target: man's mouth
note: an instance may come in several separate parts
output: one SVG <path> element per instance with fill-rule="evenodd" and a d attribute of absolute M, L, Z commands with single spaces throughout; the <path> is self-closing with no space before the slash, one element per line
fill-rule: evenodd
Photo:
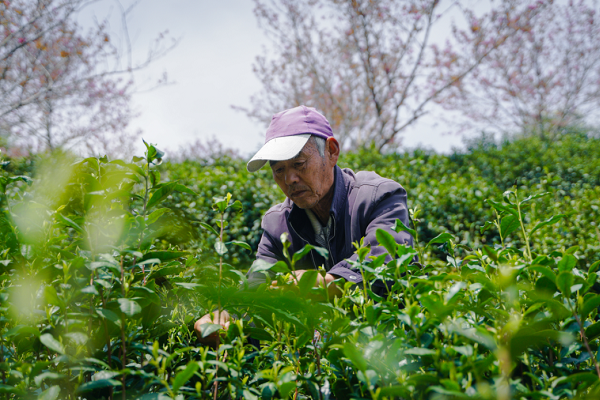
<path fill-rule="evenodd" d="M 306 192 L 308 191 L 304 190 L 298 190 L 296 191 L 295 191 L 291 193 L 291 197 L 298 197 L 305 193 Z"/>

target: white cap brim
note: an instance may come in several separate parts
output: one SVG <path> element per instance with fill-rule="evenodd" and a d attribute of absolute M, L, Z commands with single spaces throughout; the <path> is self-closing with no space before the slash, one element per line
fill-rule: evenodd
<path fill-rule="evenodd" d="M 274 138 L 267 142 L 252 158 L 247 164 L 247 170 L 250 172 L 255 172 L 264 166 L 267 161 L 279 161 L 288 160 L 296 156 L 306 144 L 310 138 L 311 134 L 301 134 L 297 135 Z"/>

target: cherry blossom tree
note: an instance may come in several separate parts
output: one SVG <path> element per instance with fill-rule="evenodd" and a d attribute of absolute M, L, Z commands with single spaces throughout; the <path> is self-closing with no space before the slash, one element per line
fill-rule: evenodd
<path fill-rule="evenodd" d="M 380 149 L 399 145 L 401 132 L 428 112 L 430 104 L 472 72 L 485 59 L 538 12 L 537 8 L 530 8 L 518 1 L 502 1 L 488 12 L 478 17 L 466 12 L 459 1 L 419 0 L 255 0 L 255 14 L 273 44 L 273 50 L 257 57 L 254 72 L 262 84 L 262 90 L 251 98 L 252 107 L 248 109 L 238 107 L 250 117 L 267 123 L 274 112 L 301 104 L 313 106 L 325 114 L 343 146 L 364 146 L 372 143 Z M 456 52 L 451 41 L 446 47 L 434 46 L 440 35 L 452 36 L 443 30 L 450 12 L 464 17 L 469 31 L 485 26 L 495 33 L 482 40 L 467 56 Z"/>
<path fill-rule="evenodd" d="M 583 123 L 597 125 L 600 106 L 600 25 L 597 3 L 584 0 L 532 3 L 527 7 L 540 9 L 514 35 L 507 37 L 504 44 L 482 61 L 476 70 L 436 99 L 446 108 L 462 112 L 466 118 L 461 120 L 462 128 L 482 131 L 507 133 L 518 132 L 529 132 L 550 139 L 569 125 Z M 447 54 L 473 54 L 478 52 L 482 38 L 491 37 L 496 30 L 496 25 L 485 27 L 474 26 L 471 30 L 455 30 L 454 35 L 462 45 Z M 449 57 L 440 51 L 438 59 L 441 73 L 446 77 L 459 73 L 461 68 L 447 62 Z"/>
<path fill-rule="evenodd" d="M 128 129 L 129 122 L 135 115 L 130 103 L 133 86 L 132 72 L 142 68 L 169 49 L 162 40 L 151 48 L 147 59 L 135 64 L 128 58 L 124 59 L 120 44 L 113 43 L 106 27 L 106 21 L 98 22 L 96 26 L 85 31 L 77 22 L 77 14 L 92 2 L 87 0 L 26 0 L 0 1 L 0 132 L 12 146 L 32 151 L 51 150 L 60 148 L 95 154 L 125 154 L 132 142 L 139 134 Z M 125 17 L 132 9 L 122 10 Z"/>

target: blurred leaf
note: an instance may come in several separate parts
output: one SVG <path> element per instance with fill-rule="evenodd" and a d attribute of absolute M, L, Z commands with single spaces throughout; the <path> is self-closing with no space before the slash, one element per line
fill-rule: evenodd
<path fill-rule="evenodd" d="M 197 195 L 193 190 L 184 185 L 178 183 L 174 186 L 174 190 L 179 192 L 186 193 L 192 195 Z"/>
<path fill-rule="evenodd" d="M 502 218 L 500 228 L 502 238 L 505 239 L 509 235 L 516 230 L 520 228 L 520 223 L 517 216 L 511 214 L 506 216 Z"/>
<path fill-rule="evenodd" d="M 376 229 L 376 238 L 380 245 L 382 245 L 391 256 L 392 258 L 396 258 L 396 252 L 397 244 L 395 238 L 388 232 L 382 229 Z"/>
<path fill-rule="evenodd" d="M 567 217 L 566 216 L 565 214 L 561 214 L 559 215 L 552 216 L 552 217 L 545 221 L 540 222 L 531 230 L 530 235 L 531 235 L 536 231 L 541 228 L 545 226 L 552 225 L 554 224 L 563 218 Z"/>
<path fill-rule="evenodd" d="M 179 258 L 186 257 L 190 255 L 190 253 L 186 251 L 150 251 L 145 254 L 140 261 L 141 262 L 151 259 L 157 259 L 163 262 L 173 260 Z"/>
<path fill-rule="evenodd" d="M 130 317 L 132 317 L 137 314 L 141 312 L 142 309 L 138 303 L 132 300 L 125 298 L 120 298 L 116 301 L 118 301 L 120 310 L 126 315 Z"/>
<path fill-rule="evenodd" d="M 348 342 L 349 343 L 344 344 L 343 351 L 344 353 L 358 369 L 364 373 L 367 368 L 367 363 L 361 351 L 352 343 Z"/>
<path fill-rule="evenodd" d="M 151 197 L 148 201 L 146 209 L 150 209 L 158 204 L 168 197 L 174 190 L 177 184 L 176 182 L 172 182 L 162 186 L 157 190 L 153 192 Z"/>
<path fill-rule="evenodd" d="M 600 295 L 594 295 L 586 300 L 584 303 L 580 313 L 582 318 L 586 319 L 593 310 L 597 309 L 600 305 Z"/>
<path fill-rule="evenodd" d="M 252 249 L 249 244 L 248 244 L 245 242 L 236 240 L 232 240 L 232 241 L 227 242 L 227 244 L 233 244 L 241 247 L 249 251 L 252 251 Z"/>
<path fill-rule="evenodd" d="M 218 237 L 220 236 L 218 232 L 210 225 L 203 222 L 199 222 L 200 225 L 204 228 L 208 230 L 214 234 L 214 235 Z"/>
<path fill-rule="evenodd" d="M 557 266 L 559 271 L 563 272 L 570 272 L 576 266 L 577 262 L 577 260 L 573 255 L 567 254 L 559 261 Z"/>
<path fill-rule="evenodd" d="M 567 297 L 571 295 L 571 288 L 573 285 L 573 275 L 569 272 L 561 272 L 558 276 L 556 282 L 556 284 L 558 288 L 563 294 L 563 295 Z"/>
<path fill-rule="evenodd" d="M 395 232 L 399 233 L 400 232 L 405 232 L 409 233 L 414 239 L 416 236 L 416 231 L 413 229 L 408 228 L 400 219 L 396 219 L 394 226 L 392 228 Z"/>
<path fill-rule="evenodd" d="M 177 393 L 180 388 L 193 376 L 198 369 L 199 365 L 197 361 L 190 361 L 184 370 L 177 373 L 177 374 L 173 380 L 172 387 L 172 392 Z"/>
<path fill-rule="evenodd" d="M 308 270 L 303 273 L 300 279 L 299 284 L 300 293 L 304 296 L 315 286 L 317 280 L 318 274 L 318 270 Z"/>
<path fill-rule="evenodd" d="M 430 240 L 426 246 L 426 248 L 427 248 L 433 244 L 440 243 L 446 243 L 451 240 L 454 240 L 454 236 L 448 233 L 445 232 L 438 235 L 434 238 Z"/>
<path fill-rule="evenodd" d="M 219 241 L 217 241 L 214 246 L 215 249 L 217 253 L 221 256 L 228 252 L 227 246 L 223 242 Z"/>
<path fill-rule="evenodd" d="M 205 323 L 200 326 L 202 334 L 202 337 L 205 338 L 216 332 L 224 328 L 219 324 L 209 323 Z"/>
<path fill-rule="evenodd" d="M 511 205 L 508 206 L 494 201 L 490 199 L 486 199 L 485 201 L 489 204 L 495 209 L 500 212 L 504 212 L 505 213 L 515 215 L 513 216 L 518 217 L 518 213 L 515 207 Z"/>
<path fill-rule="evenodd" d="M 64 345 L 54 338 L 52 334 L 48 333 L 47 333 L 40 335 L 39 339 L 42 344 L 43 344 L 51 350 L 60 354 L 65 354 L 65 349 Z"/>
<path fill-rule="evenodd" d="M 121 320 L 119 316 L 115 313 L 109 310 L 101 308 L 96 308 L 96 312 L 102 317 L 109 320 L 119 327 L 121 327 Z"/>
<path fill-rule="evenodd" d="M 38 400 L 55 400 L 57 399 L 59 395 L 61 390 L 59 385 L 54 385 L 45 390 L 38 396 Z"/>

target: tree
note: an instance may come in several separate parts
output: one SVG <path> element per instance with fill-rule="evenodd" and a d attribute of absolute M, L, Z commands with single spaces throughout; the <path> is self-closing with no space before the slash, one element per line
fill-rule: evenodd
<path fill-rule="evenodd" d="M 132 72 L 143 67 L 168 50 L 163 41 L 159 41 L 150 51 L 147 59 L 137 64 L 123 62 L 119 46 L 112 42 L 104 20 L 86 32 L 76 21 L 77 14 L 92 2 L 88 0 L 19 0 L 0 2 L 0 133 L 8 139 L 10 145 L 35 151 L 60 148 L 68 148 L 93 154 L 106 153 L 125 153 L 134 138 L 140 134 L 128 132 L 128 123 L 136 115 L 129 105 L 133 87 Z M 130 10 L 122 10 L 124 19 Z"/>
<path fill-rule="evenodd" d="M 301 104 L 313 106 L 325 114 L 344 147 L 374 143 L 379 149 L 398 145 L 400 133 L 428 112 L 429 104 L 470 73 L 521 26 L 514 21 L 530 18 L 537 10 L 505 0 L 495 9 L 478 18 L 468 19 L 466 23 L 469 27 L 488 25 L 495 30 L 493 38 L 480 42 L 476 50 L 467 57 L 457 56 L 451 43 L 444 51 L 431 44 L 435 27 L 443 22 L 450 12 L 472 17 L 464 12 L 459 2 L 441 2 L 437 0 L 272 0 L 268 3 L 262 0 L 255 0 L 255 14 L 274 46 L 273 56 L 263 55 L 257 57 L 253 70 L 264 88 L 252 98 L 252 109 L 240 108 L 250 117 L 267 123 L 274 112 Z M 448 57 L 453 65 L 452 74 L 441 74 L 441 58 Z"/>
<path fill-rule="evenodd" d="M 462 112 L 467 118 L 462 121 L 462 126 L 469 129 L 506 133 L 518 131 L 535 133 L 543 137 L 550 138 L 567 126 L 583 122 L 597 124 L 600 104 L 600 25 L 597 14 L 597 3 L 583 0 L 564 2 L 545 2 L 543 8 L 540 1 L 529 6 L 540 8 L 524 28 L 507 38 L 503 46 L 486 58 L 473 73 L 437 99 L 445 108 Z M 477 51 L 479 37 L 489 37 L 495 26 L 476 30 L 455 32 L 464 46 L 460 50 L 466 53 Z M 454 66 L 449 65 L 441 70 L 445 76 L 455 74 Z"/>

